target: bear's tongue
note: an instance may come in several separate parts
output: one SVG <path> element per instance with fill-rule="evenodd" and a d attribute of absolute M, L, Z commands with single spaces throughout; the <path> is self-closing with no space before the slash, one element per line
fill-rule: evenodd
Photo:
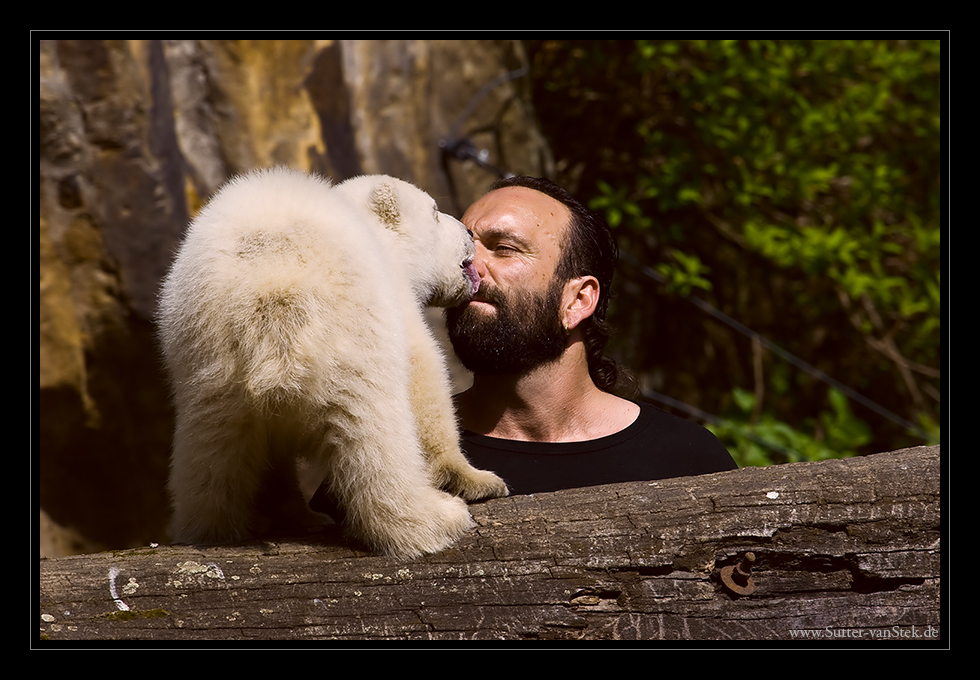
<path fill-rule="evenodd" d="M 471 261 L 464 264 L 464 274 L 470 283 L 470 297 L 476 294 L 480 285 L 480 277 Z"/>

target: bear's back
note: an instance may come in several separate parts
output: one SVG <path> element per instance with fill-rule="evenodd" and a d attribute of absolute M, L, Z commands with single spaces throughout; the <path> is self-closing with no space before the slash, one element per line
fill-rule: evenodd
<path fill-rule="evenodd" d="M 161 294 L 161 331 L 166 345 L 176 347 L 182 356 L 173 358 L 174 371 L 207 371 L 228 376 L 228 380 L 242 380 L 243 373 L 256 374 L 258 364 L 270 365 L 265 356 L 292 356 L 297 362 L 310 364 L 317 352 L 366 340 L 367 328 L 382 328 L 400 335 L 399 309 L 405 307 L 397 286 L 389 286 L 394 266 L 376 232 L 382 228 L 323 180 L 292 171 L 264 171 L 239 178 L 222 188 L 191 226 Z"/>
<path fill-rule="evenodd" d="M 294 171 L 276 169 L 252 173 L 232 181 L 221 190 L 192 224 L 174 267 L 183 270 L 183 276 L 196 279 L 196 287 L 209 289 L 212 295 L 239 297 L 274 287 L 298 290 L 328 286 L 368 288 L 390 274 L 392 265 L 379 240 L 379 226 L 370 220 L 325 180 Z"/>

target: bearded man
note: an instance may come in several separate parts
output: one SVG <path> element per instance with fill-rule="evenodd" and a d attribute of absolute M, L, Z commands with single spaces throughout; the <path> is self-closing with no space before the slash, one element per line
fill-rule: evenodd
<path fill-rule="evenodd" d="M 494 471 L 504 479 L 514 495 L 609 483 L 704 474 L 737 468 L 727 450 L 703 427 L 632 399 L 630 377 L 603 353 L 610 332 L 605 319 L 618 252 L 613 236 L 603 220 L 554 183 L 542 178 L 514 177 L 497 182 L 465 212 L 462 221 L 475 237 L 475 265 L 482 282 L 472 300 L 446 312 L 447 329 L 456 355 L 474 375 L 473 387 L 456 397 L 465 454 L 476 467 Z"/>

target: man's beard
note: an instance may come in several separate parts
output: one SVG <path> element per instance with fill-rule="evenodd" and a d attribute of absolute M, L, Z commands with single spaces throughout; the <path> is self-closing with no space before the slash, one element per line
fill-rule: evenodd
<path fill-rule="evenodd" d="M 566 348 L 566 333 L 558 315 L 564 286 L 556 279 L 545 294 L 537 295 L 523 291 L 514 294 L 510 299 L 497 289 L 481 285 L 477 297 L 494 304 L 496 314 L 467 304 L 447 309 L 445 313 L 448 333 L 456 355 L 465 367 L 477 374 L 490 375 L 524 374 L 530 370 L 558 359 Z"/>

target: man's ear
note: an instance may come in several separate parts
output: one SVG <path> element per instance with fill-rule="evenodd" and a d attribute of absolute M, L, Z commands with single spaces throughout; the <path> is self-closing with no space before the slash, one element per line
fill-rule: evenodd
<path fill-rule="evenodd" d="M 598 280 L 592 276 L 584 276 L 573 279 L 566 283 L 564 291 L 562 311 L 562 321 L 566 331 L 570 332 L 584 320 L 594 313 L 599 300 L 600 292 L 600 286 Z"/>

